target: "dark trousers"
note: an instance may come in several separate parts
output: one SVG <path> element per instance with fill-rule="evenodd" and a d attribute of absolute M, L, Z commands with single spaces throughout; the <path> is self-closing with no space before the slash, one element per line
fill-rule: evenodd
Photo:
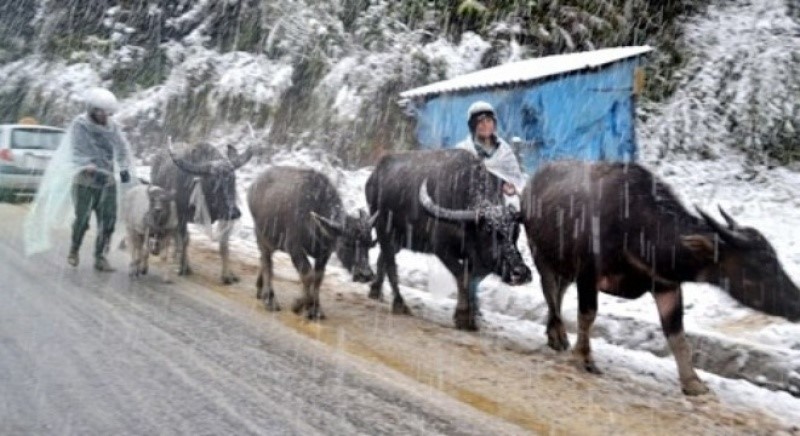
<path fill-rule="evenodd" d="M 77 184 L 73 184 L 73 201 L 75 209 L 75 219 L 72 230 L 72 251 L 79 251 L 85 232 L 89 229 L 89 222 L 93 211 L 95 211 L 98 229 L 94 255 L 96 259 L 102 257 L 107 251 L 110 240 L 113 233 L 116 220 L 117 205 L 116 196 L 116 188 L 114 184 L 104 187 L 94 187 Z"/>

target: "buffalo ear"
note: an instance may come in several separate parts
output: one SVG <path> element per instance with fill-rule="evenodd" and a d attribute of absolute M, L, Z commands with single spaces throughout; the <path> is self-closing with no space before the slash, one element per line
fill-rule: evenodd
<path fill-rule="evenodd" d="M 231 161 L 235 161 L 238 156 L 238 152 L 235 147 L 231 144 L 227 144 L 226 147 L 226 154 L 227 158 Z"/>
<path fill-rule="evenodd" d="M 682 245 L 691 251 L 693 255 L 699 259 L 706 260 L 713 260 L 715 256 L 715 244 L 709 237 L 704 235 L 696 234 L 692 235 L 681 236 L 681 241 Z"/>
<path fill-rule="evenodd" d="M 342 231 L 342 226 L 338 223 L 327 218 L 319 215 L 313 211 L 309 213 L 313 222 L 326 234 L 331 237 L 337 237 Z"/>

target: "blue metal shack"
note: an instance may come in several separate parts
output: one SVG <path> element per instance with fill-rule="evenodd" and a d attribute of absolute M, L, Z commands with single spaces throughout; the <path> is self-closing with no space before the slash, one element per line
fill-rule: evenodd
<path fill-rule="evenodd" d="M 417 138 L 422 148 L 450 148 L 468 136 L 466 115 L 468 107 L 478 99 L 492 103 L 498 114 L 498 134 L 517 149 L 524 171 L 531 173 L 544 161 L 564 158 L 627 161 L 635 160 L 637 155 L 635 131 L 635 94 L 634 89 L 635 75 L 641 56 L 651 51 L 650 46 L 612 48 L 586 52 L 551 56 L 506 64 L 468 74 L 401 93 L 400 97 L 417 120 Z M 521 140 L 513 143 L 514 136 Z"/>

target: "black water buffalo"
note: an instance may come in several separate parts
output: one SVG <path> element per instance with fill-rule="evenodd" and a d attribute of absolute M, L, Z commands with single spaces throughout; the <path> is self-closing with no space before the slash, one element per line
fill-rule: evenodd
<path fill-rule="evenodd" d="M 274 167 L 264 171 L 254 182 L 248 190 L 248 204 L 253 217 L 255 234 L 261 254 L 261 270 L 257 280 L 257 298 L 262 299 L 268 310 L 279 310 L 272 286 L 272 253 L 278 249 L 287 252 L 300 275 L 303 286 L 303 296 L 295 301 L 292 309 L 298 314 L 305 309 L 308 319 L 320 319 L 324 317 L 319 300 L 319 290 L 329 258 L 334 249 L 345 267 L 352 273 L 355 282 L 370 282 L 374 277 L 369 265 L 368 250 L 374 244 L 371 234 L 375 216 L 369 218 L 363 209 L 358 217 L 347 216 L 337 190 L 325 176 L 313 170 L 290 167 Z M 312 256 L 316 260 L 312 269 L 307 256 Z"/>
<path fill-rule="evenodd" d="M 531 271 L 525 264 L 516 245 L 519 233 L 519 213 L 504 206 L 501 190 L 502 180 L 489 173 L 480 161 L 469 153 L 461 150 L 438 150 L 391 154 L 383 157 L 367 181 L 366 194 L 371 213 L 379 213 L 376 229 L 381 250 L 378 261 L 376 279 L 372 284 L 369 297 L 381 300 L 384 275 L 388 274 L 393 293 L 393 313 L 410 313 L 399 292 L 395 255 L 402 247 L 419 252 L 435 254 L 455 277 L 458 287 L 458 300 L 454 316 L 455 326 L 460 329 L 477 330 L 476 314 L 478 310 L 476 294 L 477 285 L 487 274 L 496 273 L 507 283 L 520 284 L 531 280 Z"/>
<path fill-rule="evenodd" d="M 239 280 L 229 269 L 229 239 L 232 226 L 230 222 L 239 218 L 242 214 L 236 204 L 236 180 L 235 171 L 246 163 L 252 156 L 252 149 L 248 148 L 244 153 L 238 154 L 233 146 L 227 145 L 227 156 L 223 156 L 218 150 L 208 143 L 202 143 L 177 156 L 170 149 L 156 158 L 151 169 L 151 182 L 165 189 L 174 191 L 179 223 L 178 228 L 178 248 L 180 255 L 179 274 L 184 275 L 191 273 L 187 256 L 187 248 L 189 240 L 187 222 L 207 221 L 202 224 L 211 224 L 217 221 L 222 221 L 219 250 L 222 260 L 222 283 L 229 284 Z"/>
<path fill-rule="evenodd" d="M 522 206 L 527 234 L 549 309 L 547 335 L 550 348 L 565 351 L 569 346 L 560 313 L 564 290 L 571 282 L 577 282 L 579 311 L 577 344 L 573 352 L 580 365 L 589 372 L 598 372 L 591 355 L 590 331 L 597 312 L 598 291 L 633 299 L 649 291 L 653 293 L 664 333 L 676 360 L 684 394 L 695 395 L 709 391 L 693 370 L 690 347 L 683 333 L 681 282 L 707 282 L 728 290 L 733 297 L 744 304 L 764 312 L 796 320 L 800 319 L 800 292 L 783 270 L 771 245 L 756 229 L 741 226 L 720 208 L 727 225 L 723 225 L 698 209 L 700 216 L 693 215 L 681 204 L 669 186 L 640 165 L 616 163 L 589 163 L 564 161 L 544 165 L 529 182 L 522 195 Z"/>

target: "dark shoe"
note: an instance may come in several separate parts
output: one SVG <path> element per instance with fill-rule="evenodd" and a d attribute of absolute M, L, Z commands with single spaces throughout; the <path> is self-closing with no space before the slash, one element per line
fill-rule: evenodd
<path fill-rule="evenodd" d="M 77 250 L 70 251 L 70 252 L 67 258 L 67 260 L 68 264 L 74 267 L 77 267 L 79 263 L 79 259 Z"/>
<path fill-rule="evenodd" d="M 112 267 L 104 257 L 99 257 L 98 259 L 97 257 L 94 266 L 95 270 L 103 272 L 112 272 L 116 269 Z"/>

